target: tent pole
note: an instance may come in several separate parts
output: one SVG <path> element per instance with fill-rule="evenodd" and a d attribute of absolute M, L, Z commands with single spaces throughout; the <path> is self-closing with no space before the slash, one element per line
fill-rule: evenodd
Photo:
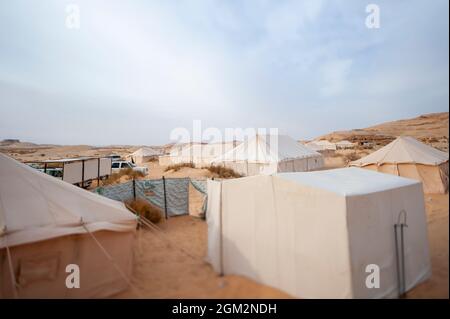
<path fill-rule="evenodd" d="M 407 214 L 405 210 L 401 210 L 398 215 L 398 219 L 396 224 L 394 224 L 395 246 L 396 257 L 397 265 L 397 277 L 399 294 L 399 298 L 404 298 L 406 294 L 406 287 L 405 264 L 404 231 L 404 227 L 408 227 L 407 222 Z M 401 221 L 402 214 L 405 220 Z M 400 235 L 398 231 L 398 227 L 400 227 Z M 398 234 L 400 237 L 400 242 L 399 244 Z"/>
<path fill-rule="evenodd" d="M 220 276 L 224 276 L 223 256 L 223 223 L 222 204 L 222 188 L 223 186 L 221 181 L 220 183 L 220 210 L 219 208 L 220 220 Z"/>
<path fill-rule="evenodd" d="M 11 282 L 13 289 L 13 293 L 14 299 L 18 299 L 18 295 L 16 278 L 15 277 L 13 265 L 10 250 L 8 245 L 6 245 L 6 250 L 8 261 L 9 270 L 11 278 Z"/>
<path fill-rule="evenodd" d="M 404 241 L 404 229 L 405 225 L 403 224 L 400 225 L 401 245 L 401 257 L 402 277 L 402 292 L 401 296 L 402 298 L 405 297 L 406 293 L 406 287 L 405 268 L 405 260 Z"/>
<path fill-rule="evenodd" d="M 98 173 L 97 180 L 97 186 L 100 186 L 100 158 L 98 158 L 98 162 L 97 173 Z"/>
<path fill-rule="evenodd" d="M 167 220 L 168 218 L 167 201 L 166 192 L 166 181 L 164 176 L 162 177 L 163 183 L 164 200 L 165 219 Z"/>
<path fill-rule="evenodd" d="M 142 298 L 141 294 L 138 292 L 137 288 L 133 285 L 131 281 L 128 277 L 117 264 L 116 262 L 103 246 L 100 243 L 97 239 L 93 234 L 94 233 L 90 232 L 84 223 L 82 223 L 82 226 L 94 241 L 106 257 L 112 264 L 121 276 L 132 289 L 135 290 L 136 295 L 140 298 Z"/>
<path fill-rule="evenodd" d="M 396 265 L 397 275 L 397 280 L 398 292 L 399 298 L 401 295 L 401 282 L 400 263 L 399 258 L 398 239 L 398 233 L 397 229 L 398 225 L 394 223 L 394 227 L 395 245 Z"/>
<path fill-rule="evenodd" d="M 85 183 L 84 177 L 85 173 L 84 175 L 85 169 L 85 160 L 82 160 L 82 177 L 81 188 L 84 188 L 84 181 Z"/>

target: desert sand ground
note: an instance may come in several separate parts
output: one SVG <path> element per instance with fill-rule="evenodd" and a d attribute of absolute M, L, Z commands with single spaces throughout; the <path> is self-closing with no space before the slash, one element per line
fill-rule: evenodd
<path fill-rule="evenodd" d="M 207 244 L 207 225 L 203 220 L 190 216 L 172 217 L 160 225 L 164 233 L 164 237 L 157 232 L 144 229 L 138 231 L 135 247 L 135 263 L 132 281 L 137 290 L 132 289 L 115 297 L 120 298 L 135 298 L 139 297 L 152 298 L 280 298 L 289 298 L 288 295 L 276 289 L 258 284 L 251 280 L 238 276 L 219 276 L 205 260 Z"/>

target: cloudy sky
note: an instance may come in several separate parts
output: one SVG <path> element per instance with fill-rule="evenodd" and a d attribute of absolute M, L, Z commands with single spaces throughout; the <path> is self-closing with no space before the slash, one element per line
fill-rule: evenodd
<path fill-rule="evenodd" d="M 156 144 L 169 142 L 170 131 L 177 127 L 192 128 L 192 120 L 201 120 L 203 128 L 273 127 L 298 139 L 308 139 L 335 130 L 359 128 L 390 120 L 412 117 L 425 113 L 447 111 L 449 103 L 449 5 L 447 0 L 343 1 L 298 0 L 190 1 L 175 0 L 127 1 L 25 1 L 0 1 L 0 138 L 14 138 L 41 143 L 78 144 Z M 366 6 L 374 2 L 380 7 L 380 29 L 366 28 Z M 67 27 L 69 4 L 77 4 L 80 11 L 80 29 Z"/>

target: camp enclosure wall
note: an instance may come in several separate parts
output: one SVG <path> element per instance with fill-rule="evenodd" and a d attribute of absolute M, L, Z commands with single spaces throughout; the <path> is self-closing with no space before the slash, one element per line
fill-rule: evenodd
<path fill-rule="evenodd" d="M 285 160 L 278 162 L 267 163 L 263 163 L 244 161 L 234 161 L 220 162 L 214 165 L 226 167 L 232 169 L 239 174 L 245 176 L 250 176 L 262 174 L 267 175 L 279 172 L 301 172 L 305 171 L 318 170 L 323 168 L 324 164 L 323 157 L 319 156 L 316 157 L 300 158 Z"/>
<path fill-rule="evenodd" d="M 50 160 L 39 162 L 26 162 L 29 163 L 36 163 L 44 166 L 44 172 L 52 165 L 57 165 L 62 166 L 62 180 L 71 184 L 77 184 L 86 182 L 95 179 L 103 178 L 103 177 L 111 175 L 112 158 L 101 158 L 81 157 L 81 158 Z"/>
<path fill-rule="evenodd" d="M 299 298 L 370 298 L 395 297 L 398 293 L 394 230 L 394 226 L 401 211 L 406 210 L 408 227 L 405 234 L 406 289 L 410 289 L 430 275 L 430 265 L 423 197 L 420 183 L 403 178 L 352 168 L 304 173 L 286 173 L 269 176 L 262 175 L 219 182 L 209 180 L 207 213 L 208 231 L 208 258 L 216 271 L 225 274 L 234 274 L 246 276 L 258 282 L 275 287 Z M 373 263 L 380 267 L 380 289 L 368 289 L 365 285 L 367 275 L 365 267 Z"/>
<path fill-rule="evenodd" d="M 111 158 L 92 158 L 90 159 L 84 159 L 69 161 L 64 161 L 63 176 L 63 180 L 69 183 L 73 184 L 94 179 L 111 174 Z"/>

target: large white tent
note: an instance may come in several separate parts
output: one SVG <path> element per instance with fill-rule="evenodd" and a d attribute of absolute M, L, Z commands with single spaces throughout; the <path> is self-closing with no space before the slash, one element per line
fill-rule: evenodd
<path fill-rule="evenodd" d="M 232 169 L 238 173 L 246 176 L 262 174 L 272 174 L 278 172 L 289 172 L 308 171 L 320 169 L 325 165 L 321 154 L 312 150 L 288 136 L 284 135 L 257 135 L 248 139 L 235 148 L 221 156 L 213 160 L 211 164 L 227 167 Z"/>
<path fill-rule="evenodd" d="M 134 163 L 139 164 L 150 161 L 150 160 L 158 158 L 159 155 L 161 155 L 161 151 L 153 148 L 147 147 L 142 147 L 131 154 L 129 155 L 130 161 L 131 159 Z"/>
<path fill-rule="evenodd" d="M 422 143 L 411 137 L 401 136 L 386 146 L 358 160 L 351 162 L 349 166 L 355 166 L 390 174 L 416 179 L 423 183 L 423 188 L 425 193 L 446 193 L 448 190 L 449 176 L 448 164 L 449 154 Z"/>
<path fill-rule="evenodd" d="M 396 261 L 396 242 L 394 232 L 394 224 L 398 223 L 402 211 L 406 212 L 407 222 L 404 235 L 405 269 L 405 289 L 410 289 L 430 276 L 431 272 L 424 201 L 421 184 L 417 181 L 356 168 L 340 169 L 298 173 L 282 173 L 269 176 L 262 175 L 222 181 L 207 180 L 208 198 L 207 212 L 208 234 L 208 259 L 216 271 L 223 274 L 234 274 L 246 276 L 258 282 L 275 287 L 299 298 L 372 298 L 395 297 L 398 293 Z M 376 289 L 366 287 L 366 266 L 376 264 L 380 270 L 380 286 Z"/>
<path fill-rule="evenodd" d="M 191 143 L 183 145 L 174 145 L 168 155 L 160 156 L 159 159 L 159 164 L 163 166 L 173 165 L 174 164 L 191 163 L 200 168 L 210 165 L 212 160 L 225 153 L 233 149 L 238 142 L 224 142 L 222 143 Z"/>
<path fill-rule="evenodd" d="M 20 298 L 97 298 L 111 296 L 129 287 L 127 278 L 132 274 L 132 246 L 135 236 L 136 218 L 120 203 L 82 189 L 35 170 L 0 153 L 0 298 L 11 298 L 16 296 Z M 80 288 L 68 289 L 66 285 L 67 272 L 65 267 L 70 264 L 78 265 L 80 272 Z"/>

